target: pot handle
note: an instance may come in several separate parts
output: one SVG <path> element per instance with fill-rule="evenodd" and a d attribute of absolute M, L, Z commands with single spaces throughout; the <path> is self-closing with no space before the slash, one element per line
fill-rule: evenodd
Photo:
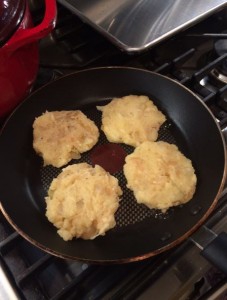
<path fill-rule="evenodd" d="M 227 234 L 224 232 L 222 232 L 210 243 L 201 251 L 201 255 L 203 256 L 209 261 L 214 264 L 227 275 Z"/>
<path fill-rule="evenodd" d="M 51 30 L 55 27 L 57 15 L 57 9 L 56 0 L 45 0 L 45 14 L 43 19 L 41 23 L 35 27 L 29 28 L 24 29 L 23 26 L 20 30 L 16 31 L 14 35 L 12 37 L 2 48 L 3 49 L 4 47 L 8 51 L 12 52 L 21 47 L 29 43 L 35 42 L 36 41 L 42 38 L 51 32 Z M 26 5 L 26 10 L 30 10 L 27 4 Z"/>
<path fill-rule="evenodd" d="M 201 255 L 205 258 L 211 263 L 221 270 L 226 274 L 227 274 L 227 233 L 223 232 L 222 232 L 218 235 L 216 234 L 211 230 L 205 226 L 202 226 L 197 232 L 192 235 L 191 239 L 194 244 L 202 250 Z"/>

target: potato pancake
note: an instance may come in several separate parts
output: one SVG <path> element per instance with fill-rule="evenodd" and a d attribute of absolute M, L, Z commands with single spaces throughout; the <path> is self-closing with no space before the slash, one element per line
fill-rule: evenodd
<path fill-rule="evenodd" d="M 102 111 L 102 126 L 101 128 L 107 137 L 108 141 L 116 143 L 124 143 L 135 147 L 139 145 L 145 141 L 156 141 L 158 134 L 159 129 L 166 119 L 166 118 L 162 112 L 158 110 L 158 109 L 150 99 L 146 96 L 129 95 L 121 98 L 115 98 L 108 104 L 104 106 L 97 106 L 98 110 Z"/>
<path fill-rule="evenodd" d="M 192 198 L 195 191 L 197 179 L 191 161 L 182 154 L 175 145 L 160 141 L 158 142 L 145 142 L 136 148 L 133 153 L 126 157 L 126 162 L 124 166 L 124 171 L 127 181 L 127 187 L 132 190 L 138 203 L 142 203 L 152 209 L 159 209 L 165 212 L 170 207 L 179 205 L 187 202 Z"/>
<path fill-rule="evenodd" d="M 33 147 L 38 154 L 43 157 L 44 165 L 51 165 L 57 167 L 65 166 L 71 159 L 78 159 L 82 156 L 80 154 L 89 150 L 97 143 L 99 136 L 99 131 L 95 123 L 79 110 L 73 111 L 57 111 L 47 112 L 36 118 L 33 124 Z"/>
<path fill-rule="evenodd" d="M 93 239 L 100 235 L 104 235 L 106 231 L 114 227 L 116 224 L 114 215 L 119 206 L 119 197 L 123 194 L 116 178 L 97 165 L 94 167 L 86 163 L 80 163 L 66 167 L 51 183 L 46 200 L 47 207 L 46 211 L 46 215 L 49 221 L 53 223 L 58 229 L 58 234 L 66 241 L 70 240 L 75 237 L 85 239 Z"/>

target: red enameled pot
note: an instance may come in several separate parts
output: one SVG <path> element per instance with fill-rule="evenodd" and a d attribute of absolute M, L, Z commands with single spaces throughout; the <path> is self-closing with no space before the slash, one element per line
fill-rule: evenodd
<path fill-rule="evenodd" d="M 39 62 L 38 40 L 47 35 L 55 26 L 57 12 L 55 0 L 45 0 L 45 14 L 41 23 L 34 28 L 28 4 L 25 0 L 0 0 L 0 118 L 4 117 L 12 111 L 16 106 L 20 102 L 27 96 L 37 75 Z"/>

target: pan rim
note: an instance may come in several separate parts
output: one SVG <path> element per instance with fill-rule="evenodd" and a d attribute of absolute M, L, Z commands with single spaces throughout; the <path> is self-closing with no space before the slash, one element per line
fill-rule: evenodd
<path fill-rule="evenodd" d="M 104 69 L 133 70 L 143 72 L 150 73 L 156 76 L 162 77 L 169 81 L 171 81 L 176 85 L 180 86 L 180 88 L 185 90 L 188 92 L 202 104 L 212 118 L 217 128 L 222 141 L 223 150 L 224 158 L 224 167 L 223 171 L 222 180 L 220 184 L 216 195 L 211 205 L 199 221 L 184 234 L 169 244 L 165 246 L 148 253 L 134 257 L 110 260 L 95 260 L 72 256 L 67 254 L 63 254 L 50 248 L 45 246 L 33 239 L 17 226 L 5 210 L 1 200 L 0 207 L 3 214 L 7 220 L 18 233 L 24 238 L 32 244 L 44 251 L 52 255 L 62 258 L 75 260 L 88 263 L 101 264 L 120 264 L 138 261 L 140 261 L 156 255 L 168 250 L 178 245 L 182 242 L 186 240 L 192 234 L 205 222 L 214 209 L 218 201 L 226 180 L 227 173 L 226 168 L 227 164 L 226 159 L 226 146 L 222 131 L 219 126 L 217 121 L 206 104 L 202 100 L 201 98 L 188 88 L 183 85 L 177 81 L 164 75 L 151 71 L 138 68 L 131 67 L 113 66 L 108 66 L 104 67 L 91 68 L 83 70 L 79 70 L 65 75 L 51 82 L 46 84 L 35 91 L 28 96 L 24 101 L 20 103 L 17 107 L 10 115 L 3 126 L 0 135 L 4 130 L 5 127 L 10 120 L 19 108 L 32 97 L 41 90 L 50 84 L 59 80 L 66 77 L 71 76 L 75 74 L 100 70 Z"/>

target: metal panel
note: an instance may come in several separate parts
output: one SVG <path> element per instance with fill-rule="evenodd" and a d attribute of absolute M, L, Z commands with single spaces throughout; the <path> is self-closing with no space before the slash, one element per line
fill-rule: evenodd
<path fill-rule="evenodd" d="M 73 0 L 57 0 L 62 4 L 67 7 L 78 16 L 102 33 L 115 44 L 127 52 L 136 52 L 144 50 L 154 45 L 164 39 L 192 25 L 227 5 L 227 0 L 167 0 L 163 1 L 157 0 Z"/>

